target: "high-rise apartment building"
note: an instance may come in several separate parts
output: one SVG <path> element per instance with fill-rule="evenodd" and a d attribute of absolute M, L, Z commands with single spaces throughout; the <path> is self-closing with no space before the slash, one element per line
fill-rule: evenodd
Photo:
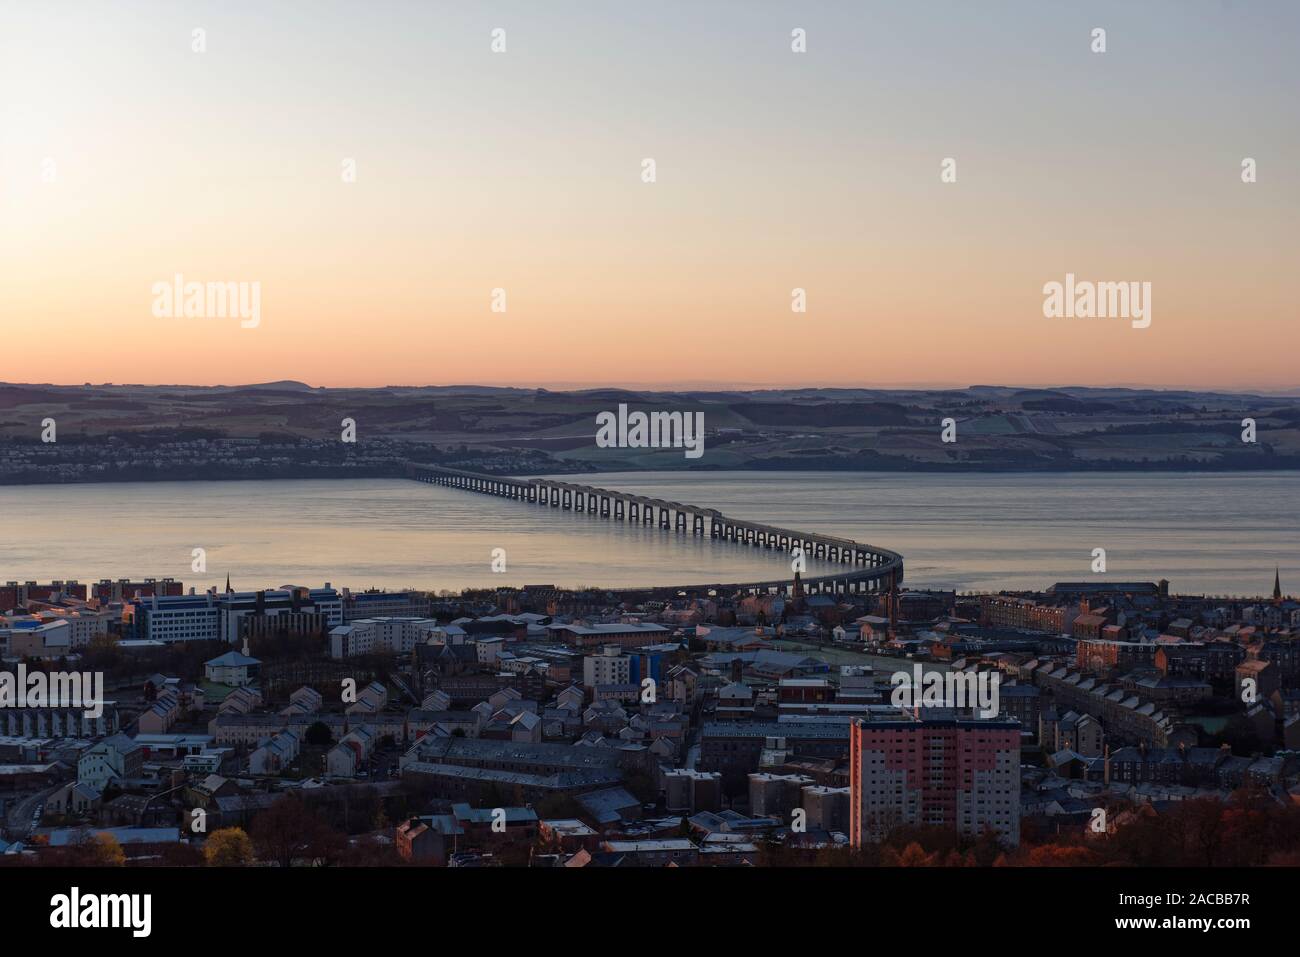
<path fill-rule="evenodd" d="M 1018 844 L 1020 815 L 1020 725 L 1004 719 L 983 720 L 958 717 L 926 717 L 903 714 L 896 717 L 854 720 L 850 729 L 850 840 L 855 847 L 880 841 L 897 825 L 946 827 L 972 839 L 991 829 L 1008 845 Z"/>

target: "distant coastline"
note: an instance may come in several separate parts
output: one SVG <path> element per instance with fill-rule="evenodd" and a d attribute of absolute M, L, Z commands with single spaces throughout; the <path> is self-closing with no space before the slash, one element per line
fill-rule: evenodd
<path fill-rule="evenodd" d="M 323 389 L 285 382 L 238 387 L 47 386 L 0 384 L 0 484 L 374 477 L 398 473 L 406 460 L 505 475 L 590 474 L 648 470 L 979 473 L 1064 473 L 1300 470 L 1300 397 L 1255 394 L 1094 388 L 1023 389 L 985 385 L 953 390 L 818 389 L 739 391 L 651 392 L 611 389 L 570 392 L 476 387 Z M 597 421 L 615 407 L 652 415 L 687 415 L 704 423 L 702 456 L 686 458 L 680 449 L 597 443 Z"/>
<path fill-rule="evenodd" d="M 877 467 L 858 467 L 843 463 L 785 462 L 757 462 L 735 467 L 714 466 L 674 467 L 662 462 L 651 468 L 627 466 L 565 472 L 551 468 L 493 473 L 521 477 L 553 475 L 582 476 L 614 475 L 648 471 L 726 473 L 764 472 L 769 473 L 898 474 L 902 473 L 1006 475 L 1093 475 L 1109 473 L 1139 474 L 1255 473 L 1300 471 L 1300 459 L 1294 457 L 1283 461 L 1255 461 L 1240 463 L 1187 464 L 1183 463 L 1106 463 L 1089 466 L 1006 466 L 928 463 Z M 382 478 L 402 478 L 399 465 L 389 469 L 355 468 L 312 469 L 288 468 L 279 470 L 253 471 L 247 469 L 190 471 L 166 469 L 80 477 L 42 477 L 0 476 L 0 487 L 67 485 L 103 485 L 154 482 L 209 482 L 321 480 L 348 480 Z"/>

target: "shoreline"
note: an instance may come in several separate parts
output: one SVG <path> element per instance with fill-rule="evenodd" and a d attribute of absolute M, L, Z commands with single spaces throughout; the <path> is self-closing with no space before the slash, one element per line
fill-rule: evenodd
<path fill-rule="evenodd" d="M 1293 464 L 1229 465 L 1206 465 L 1190 468 L 1181 465 L 1160 467 L 1147 463 L 1137 466 L 1077 468 L 1051 467 L 1027 468 L 976 468 L 936 464 L 907 468 L 811 468 L 801 463 L 797 466 L 720 468 L 715 466 L 688 468 L 658 467 L 620 467 L 587 471 L 562 472 L 551 470 L 484 473 L 500 477 L 569 479 L 607 475 L 636 474 L 693 474 L 724 475 L 733 474 L 876 475 L 894 476 L 911 474 L 940 475 L 1128 475 L 1132 474 L 1237 475 L 1268 473 L 1300 473 L 1300 461 Z M 223 475 L 156 474 L 35 481 L 14 481 L 0 475 L 0 488 L 195 482 L 286 481 L 406 478 L 385 469 L 368 470 L 359 468 L 323 472 L 318 469 L 299 472 L 275 472 L 251 475 L 240 472 Z"/>

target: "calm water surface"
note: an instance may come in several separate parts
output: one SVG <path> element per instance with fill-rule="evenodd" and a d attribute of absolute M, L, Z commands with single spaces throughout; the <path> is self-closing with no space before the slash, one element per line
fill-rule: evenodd
<path fill-rule="evenodd" d="M 203 482 L 0 487 L 0 581 L 170 576 L 200 588 L 230 580 L 238 589 L 288 584 L 444 588 L 506 584 L 645 585 L 782 577 L 788 567 L 776 553 L 403 480 Z M 1275 565 L 1280 567 L 1285 591 L 1300 591 L 1300 521 L 1296 505 L 1300 473 L 1058 474 L 732 473 L 620 473 L 580 479 L 594 484 L 718 508 L 729 515 L 877 543 L 905 555 L 908 584 L 963 589 L 1044 587 L 1054 581 L 1089 578 L 1092 549 L 1106 548 L 1110 580 L 1169 580 L 1176 592 L 1259 595 L 1271 589 Z M 493 573 L 489 562 L 494 548 L 506 549 L 507 573 Z M 207 573 L 191 571 L 192 549 L 207 551 Z"/>

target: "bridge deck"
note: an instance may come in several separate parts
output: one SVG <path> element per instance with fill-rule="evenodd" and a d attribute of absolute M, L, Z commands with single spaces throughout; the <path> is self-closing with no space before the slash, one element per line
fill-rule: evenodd
<path fill-rule="evenodd" d="M 438 466 L 407 463 L 406 474 L 415 480 L 577 511 L 595 512 L 604 516 L 684 532 L 790 552 L 802 551 L 803 556 L 854 566 L 852 570 L 802 579 L 805 591 L 838 593 L 876 591 L 895 586 L 903 579 L 903 557 L 898 553 L 839 537 L 801 531 L 727 517 L 718 510 L 577 483 L 538 478 L 524 479 L 484 474 Z M 671 589 L 645 588 L 646 592 L 684 591 L 689 592 L 714 591 L 789 592 L 793 585 L 792 578 L 755 582 L 682 585 Z"/>

